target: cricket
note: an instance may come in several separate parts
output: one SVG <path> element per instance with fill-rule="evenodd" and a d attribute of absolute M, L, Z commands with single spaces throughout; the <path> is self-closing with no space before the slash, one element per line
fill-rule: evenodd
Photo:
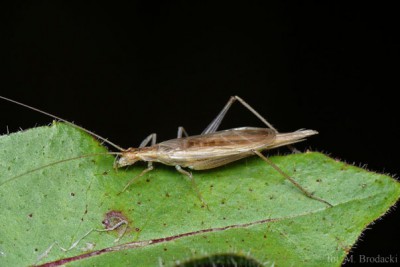
<path fill-rule="evenodd" d="M 138 147 L 132 147 L 124 149 L 103 137 L 73 123 L 54 115 L 0 95 L 0 98 L 4 100 L 43 114 L 82 130 L 104 142 L 118 150 L 120 152 L 109 152 L 108 154 L 116 155 L 114 166 L 116 169 L 132 165 L 139 161 L 147 162 L 147 168 L 128 182 L 120 193 L 124 192 L 128 188 L 139 178 L 154 169 L 153 163 L 155 162 L 175 167 L 177 171 L 185 176 L 191 181 L 193 189 L 204 206 L 207 206 L 190 170 L 204 170 L 216 168 L 250 156 L 257 156 L 271 166 L 309 198 L 320 202 L 332 207 L 330 203 L 316 196 L 307 190 L 270 160 L 261 152 L 283 146 L 288 146 L 295 143 L 303 141 L 308 137 L 319 133 L 314 130 L 301 129 L 293 132 L 281 133 L 252 107 L 239 96 L 232 96 L 220 112 L 203 131 L 200 135 L 189 136 L 183 127 L 178 127 L 177 138 L 157 143 L 157 133 L 152 133 L 142 141 Z M 265 124 L 267 128 L 249 127 L 242 127 L 223 130 L 217 130 L 231 106 L 234 102 L 239 102 Z M 84 155 L 77 157 L 63 160 L 29 171 L 32 172 L 52 165 L 93 155 Z M 1 185 L 27 174 L 27 172 L 4 181 Z"/>

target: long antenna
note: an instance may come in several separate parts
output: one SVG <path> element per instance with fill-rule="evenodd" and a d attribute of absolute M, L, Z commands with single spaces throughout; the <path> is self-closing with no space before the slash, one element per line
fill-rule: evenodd
<path fill-rule="evenodd" d="M 25 104 L 19 102 L 8 98 L 6 97 L 0 96 L 0 99 L 2 99 L 16 104 L 32 110 L 43 114 L 68 124 L 85 132 L 90 134 L 95 137 L 112 146 L 120 151 L 126 150 L 108 140 L 105 138 L 93 132 L 75 124 L 59 117 L 41 110 Z"/>
<path fill-rule="evenodd" d="M 40 170 L 51 166 L 66 162 L 84 158 L 97 156 L 102 155 L 121 155 L 121 153 L 119 152 L 108 152 L 104 153 L 97 153 L 82 155 L 75 157 L 61 160 L 57 161 L 38 167 L 34 169 L 29 170 L 23 173 L 17 175 L 6 180 L 2 182 L 0 182 L 0 186 L 4 186 L 3 185 L 19 178 L 23 176 Z"/>

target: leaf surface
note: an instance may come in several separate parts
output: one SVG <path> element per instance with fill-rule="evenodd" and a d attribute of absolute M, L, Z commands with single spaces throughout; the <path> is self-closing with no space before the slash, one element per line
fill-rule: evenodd
<path fill-rule="evenodd" d="M 307 197 L 266 163 L 257 157 L 252 157 L 210 171 L 197 171 L 193 173 L 199 189 L 210 209 L 202 206 L 189 181 L 172 167 L 156 164 L 155 170 L 140 178 L 123 193 L 118 194 L 128 182 L 145 168 L 144 163 L 116 171 L 112 168 L 115 157 L 109 155 L 84 158 L 58 164 L 27 174 L 5 183 L 4 181 L 33 169 L 56 161 L 87 154 L 107 152 L 94 138 L 70 126 L 55 122 L 51 127 L 41 127 L 0 137 L 0 206 L 0 266 L 50 265 L 67 264 L 73 266 L 111 265 L 116 266 L 172 266 L 211 256 L 231 254 L 246 257 L 263 265 L 296 266 L 339 266 L 350 249 L 367 226 L 386 212 L 398 200 L 400 193 L 400 184 L 390 177 L 361 169 L 314 152 L 271 157 L 273 162 L 311 192 L 335 206 L 330 207 Z M 118 223 L 123 223 L 112 231 L 99 231 Z"/>

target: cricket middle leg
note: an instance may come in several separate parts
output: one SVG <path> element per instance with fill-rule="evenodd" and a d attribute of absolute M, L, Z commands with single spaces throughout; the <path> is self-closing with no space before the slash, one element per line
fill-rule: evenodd
<path fill-rule="evenodd" d="M 192 185 L 193 189 L 194 189 L 203 205 L 208 209 L 208 205 L 207 204 L 204 200 L 198 188 L 194 178 L 191 173 L 183 169 L 182 168 L 181 166 L 177 165 L 175 167 L 177 171 L 186 176 L 187 176 L 192 183 Z"/>

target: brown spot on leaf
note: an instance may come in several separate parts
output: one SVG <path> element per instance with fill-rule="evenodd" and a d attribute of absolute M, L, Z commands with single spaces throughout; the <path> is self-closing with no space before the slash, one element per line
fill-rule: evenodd
<path fill-rule="evenodd" d="M 113 210 L 106 213 L 103 221 L 102 222 L 102 223 L 105 227 L 105 229 L 111 229 L 122 222 L 124 222 L 128 223 L 128 219 L 119 211 L 115 211 Z"/>

